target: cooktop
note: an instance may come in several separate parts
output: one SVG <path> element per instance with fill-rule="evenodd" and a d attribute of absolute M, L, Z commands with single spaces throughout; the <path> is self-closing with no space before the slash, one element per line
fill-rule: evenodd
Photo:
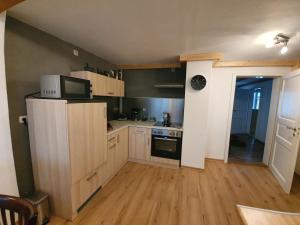
<path fill-rule="evenodd" d="M 179 128 L 182 128 L 182 124 L 178 123 L 174 123 L 164 124 L 163 122 L 159 121 L 155 123 L 154 126 L 163 127 Z"/>

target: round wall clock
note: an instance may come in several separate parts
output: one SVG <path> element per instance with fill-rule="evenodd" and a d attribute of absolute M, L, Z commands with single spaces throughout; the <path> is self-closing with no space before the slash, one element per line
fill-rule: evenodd
<path fill-rule="evenodd" d="M 206 85 L 206 78 L 202 75 L 196 75 L 192 77 L 191 82 L 191 87 L 195 90 L 202 90 Z"/>

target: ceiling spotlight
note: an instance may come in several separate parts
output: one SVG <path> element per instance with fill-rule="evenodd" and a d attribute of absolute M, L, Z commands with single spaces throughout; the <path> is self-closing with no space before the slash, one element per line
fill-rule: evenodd
<path fill-rule="evenodd" d="M 272 41 L 267 42 L 265 46 L 266 48 L 270 48 L 274 47 L 275 44 L 273 39 Z"/>
<path fill-rule="evenodd" d="M 288 50 L 288 49 L 287 45 L 290 39 L 291 38 L 281 33 L 278 34 L 273 38 L 274 39 L 266 43 L 265 47 L 267 48 L 271 48 L 275 46 L 278 46 L 283 45 L 283 46 L 280 52 L 282 53 L 280 54 L 286 54 Z"/>
<path fill-rule="evenodd" d="M 288 52 L 288 48 L 287 45 L 288 44 L 284 45 L 281 49 L 280 53 L 282 54 L 286 54 Z"/>
<path fill-rule="evenodd" d="M 276 37 L 272 39 L 274 40 L 272 40 L 268 41 L 266 44 L 266 48 L 271 48 L 275 46 L 278 42 L 277 38 Z"/>

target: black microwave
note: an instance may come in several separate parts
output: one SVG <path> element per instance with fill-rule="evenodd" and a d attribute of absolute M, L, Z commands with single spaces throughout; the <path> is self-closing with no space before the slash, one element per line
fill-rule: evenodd
<path fill-rule="evenodd" d="M 92 97 L 92 86 L 89 80 L 82 79 L 68 76 L 58 75 L 42 75 L 40 78 L 40 85 L 41 97 L 43 98 L 66 99 L 91 99 Z"/>

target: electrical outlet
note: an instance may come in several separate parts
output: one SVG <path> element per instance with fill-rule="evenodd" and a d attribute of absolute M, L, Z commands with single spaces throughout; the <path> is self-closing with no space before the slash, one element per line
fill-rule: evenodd
<path fill-rule="evenodd" d="M 73 52 L 74 56 L 78 56 L 79 54 L 78 50 L 77 49 L 73 49 Z"/>
<path fill-rule="evenodd" d="M 18 119 L 19 123 L 24 124 L 24 120 L 27 120 L 27 116 L 25 115 L 23 116 L 19 116 Z"/>

